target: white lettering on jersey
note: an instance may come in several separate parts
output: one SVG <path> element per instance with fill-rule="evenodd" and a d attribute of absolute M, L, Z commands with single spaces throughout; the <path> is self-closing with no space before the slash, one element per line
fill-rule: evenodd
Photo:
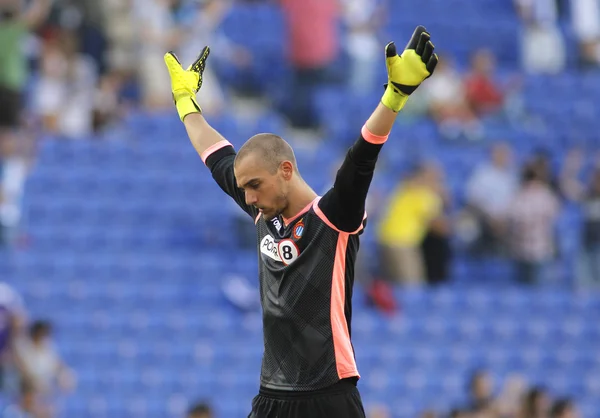
<path fill-rule="evenodd" d="M 262 240 L 260 246 L 260 251 L 264 254 L 276 261 L 282 261 L 278 253 L 278 248 L 277 244 L 274 239 L 271 235 L 266 235 Z"/>
<path fill-rule="evenodd" d="M 273 224 L 279 232 L 281 229 L 281 221 L 280 223 L 279 218 L 274 218 L 272 222 L 273 222 Z"/>
<path fill-rule="evenodd" d="M 296 244 L 290 239 L 287 239 L 280 241 L 278 245 L 278 249 L 281 260 L 286 266 L 290 264 L 295 261 L 298 257 L 300 252 Z"/>

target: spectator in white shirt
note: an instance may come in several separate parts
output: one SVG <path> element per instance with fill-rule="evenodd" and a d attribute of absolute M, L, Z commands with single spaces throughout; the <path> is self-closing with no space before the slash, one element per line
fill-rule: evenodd
<path fill-rule="evenodd" d="M 59 390 L 66 391 L 72 390 L 75 385 L 75 375 L 62 360 L 51 340 L 52 330 L 50 323 L 43 321 L 35 321 L 30 327 L 29 338 L 22 338 L 18 344 L 18 351 L 34 388 L 39 395 L 40 403 L 39 407 L 43 410 L 44 417 L 49 418 L 56 416 Z"/>
<path fill-rule="evenodd" d="M 555 74 L 560 72 L 565 68 L 566 60 L 565 42 L 558 26 L 558 8 L 556 0 L 515 0 L 517 11 L 523 25 L 523 30 L 521 36 L 521 43 L 522 47 L 521 54 L 522 64 L 525 71 L 531 73 L 548 73 Z"/>
<path fill-rule="evenodd" d="M 463 137 L 470 139 L 479 139 L 483 132 L 477 117 L 469 105 L 461 76 L 456 70 L 450 56 L 441 57 L 436 72 L 436 77 L 432 77 L 421 92 L 423 100 L 427 103 L 428 111 L 438 125 L 441 134 L 448 139 L 456 139 Z"/>
<path fill-rule="evenodd" d="M 517 191 L 517 177 L 512 162 L 512 151 L 507 143 L 497 143 L 492 147 L 490 160 L 477 168 L 469 180 L 467 185 L 466 196 L 469 214 L 475 218 L 479 233 L 473 249 L 477 252 L 496 254 L 502 251 L 502 247 L 505 228 L 507 211 Z"/>
<path fill-rule="evenodd" d="M 574 30 L 579 42 L 580 62 L 582 66 L 596 67 L 600 62 L 600 0 L 571 0 L 571 9 L 572 23 Z"/>

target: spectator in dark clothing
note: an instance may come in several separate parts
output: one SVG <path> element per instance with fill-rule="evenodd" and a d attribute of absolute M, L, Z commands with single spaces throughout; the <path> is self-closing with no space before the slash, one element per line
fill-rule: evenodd
<path fill-rule="evenodd" d="M 439 284 L 445 282 L 449 277 L 452 254 L 450 239 L 451 239 L 451 224 L 449 218 L 446 213 L 442 212 L 437 218 L 433 220 L 429 226 L 427 233 L 421 244 L 421 248 L 425 269 L 426 282 L 431 285 Z"/>

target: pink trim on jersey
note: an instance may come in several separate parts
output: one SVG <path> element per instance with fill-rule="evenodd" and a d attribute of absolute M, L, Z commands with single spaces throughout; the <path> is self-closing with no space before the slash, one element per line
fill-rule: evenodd
<path fill-rule="evenodd" d="M 316 200 L 320 198 L 318 197 L 317 197 L 296 214 L 290 218 L 286 218 L 282 216 L 283 221 L 285 226 L 289 225 L 291 221 L 295 220 L 297 218 L 308 211 Z"/>
<path fill-rule="evenodd" d="M 349 334 L 349 329 L 345 314 L 345 273 L 346 251 L 349 237 L 349 233 L 340 233 L 337 243 L 332 280 L 331 299 L 331 323 L 337 372 L 340 379 L 352 377 L 360 377 L 356 364 L 352 345 Z"/>
<path fill-rule="evenodd" d="M 384 144 L 387 140 L 389 136 L 389 134 L 384 136 L 380 136 L 372 134 L 369 130 L 365 124 L 362 128 L 361 133 L 363 138 L 368 142 L 374 144 Z"/>
<path fill-rule="evenodd" d="M 342 231 L 332 224 L 331 222 L 322 211 L 318 205 L 320 197 L 314 201 L 313 205 L 313 209 L 319 218 L 324 222 L 331 228 L 336 231 L 340 233 L 349 233 Z M 353 231 L 348 234 L 356 234 L 361 231 L 364 227 L 364 221 L 367 217 L 366 210 L 363 219 L 363 221 L 357 230 Z"/>
<path fill-rule="evenodd" d="M 263 213 L 259 212 L 254 221 L 255 225 L 257 224 L 259 220 L 262 215 L 262 214 Z"/>
<path fill-rule="evenodd" d="M 232 146 L 232 145 L 229 141 L 225 140 L 221 140 L 207 148 L 201 155 L 201 158 L 204 163 L 206 163 L 207 158 L 214 153 L 219 150 L 227 146 Z"/>

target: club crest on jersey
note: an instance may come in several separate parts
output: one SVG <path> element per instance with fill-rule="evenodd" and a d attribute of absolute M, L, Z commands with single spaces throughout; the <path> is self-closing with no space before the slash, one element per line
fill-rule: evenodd
<path fill-rule="evenodd" d="M 305 226 L 302 220 L 296 224 L 293 230 L 293 236 L 295 239 L 299 239 L 302 237 L 305 227 Z"/>

